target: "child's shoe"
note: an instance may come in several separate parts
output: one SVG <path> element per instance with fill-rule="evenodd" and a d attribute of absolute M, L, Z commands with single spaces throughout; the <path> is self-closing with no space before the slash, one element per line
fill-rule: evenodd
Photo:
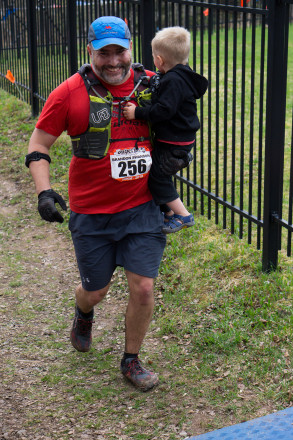
<path fill-rule="evenodd" d="M 163 228 L 162 227 L 162 232 L 166 234 L 173 233 L 185 228 L 193 226 L 195 224 L 193 215 L 191 214 L 187 216 L 183 216 L 175 214 L 173 216 L 168 219 L 170 220 L 165 221 Z M 165 216 L 165 220 L 169 217 Z"/>

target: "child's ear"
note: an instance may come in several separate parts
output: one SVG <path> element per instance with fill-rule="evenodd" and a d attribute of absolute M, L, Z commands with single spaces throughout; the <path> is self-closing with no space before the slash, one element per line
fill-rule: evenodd
<path fill-rule="evenodd" d="M 158 55 L 157 57 L 162 65 L 164 65 L 165 62 L 161 55 Z"/>

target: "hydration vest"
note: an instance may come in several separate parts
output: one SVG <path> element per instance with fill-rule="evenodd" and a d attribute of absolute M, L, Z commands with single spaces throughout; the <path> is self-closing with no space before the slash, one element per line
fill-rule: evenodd
<path fill-rule="evenodd" d="M 71 137 L 73 153 L 76 157 L 94 159 L 100 159 L 105 157 L 112 142 L 134 140 L 140 142 L 151 138 L 147 137 L 115 139 L 111 139 L 111 122 L 113 106 L 118 106 L 118 126 L 120 125 L 120 121 L 122 110 L 122 106 L 128 101 L 136 101 L 139 106 L 145 106 L 150 104 L 151 100 L 151 91 L 149 88 L 149 78 L 141 64 L 137 63 L 131 65 L 134 72 L 134 88 L 130 95 L 126 97 L 113 97 L 111 93 L 105 88 L 93 72 L 90 64 L 85 64 L 80 68 L 78 72 L 83 79 L 88 93 L 90 101 L 89 124 L 86 132 L 76 136 Z"/>

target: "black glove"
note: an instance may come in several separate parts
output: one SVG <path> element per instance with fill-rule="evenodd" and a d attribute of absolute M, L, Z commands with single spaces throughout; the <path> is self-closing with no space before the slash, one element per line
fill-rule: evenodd
<path fill-rule="evenodd" d="M 67 208 L 66 204 L 61 195 L 60 195 L 50 188 L 49 190 L 45 190 L 41 192 L 38 196 L 38 210 L 41 217 L 45 220 L 51 222 L 55 222 L 63 223 L 64 219 L 56 208 L 54 203 L 58 203 L 65 212 Z"/>
<path fill-rule="evenodd" d="M 175 175 L 179 171 L 184 168 L 185 168 L 190 164 L 193 159 L 193 155 L 189 152 L 183 150 L 177 149 L 179 150 L 173 150 L 172 153 L 167 150 L 163 151 L 161 157 L 161 162 L 160 166 L 163 173 L 167 175 Z"/>

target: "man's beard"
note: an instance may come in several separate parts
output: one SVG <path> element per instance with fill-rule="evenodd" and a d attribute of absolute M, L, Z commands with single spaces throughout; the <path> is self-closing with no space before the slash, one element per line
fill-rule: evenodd
<path fill-rule="evenodd" d="M 129 63 L 118 64 L 120 65 L 114 67 L 117 67 L 123 70 L 119 71 L 117 71 L 117 75 L 114 75 L 114 70 L 113 73 L 107 71 L 107 68 L 111 68 L 111 66 L 102 66 L 104 67 L 98 69 L 93 66 L 96 74 L 104 81 L 109 84 L 114 85 L 118 85 L 123 82 L 127 75 L 128 75 L 131 65 L 131 58 L 129 62 Z"/>

